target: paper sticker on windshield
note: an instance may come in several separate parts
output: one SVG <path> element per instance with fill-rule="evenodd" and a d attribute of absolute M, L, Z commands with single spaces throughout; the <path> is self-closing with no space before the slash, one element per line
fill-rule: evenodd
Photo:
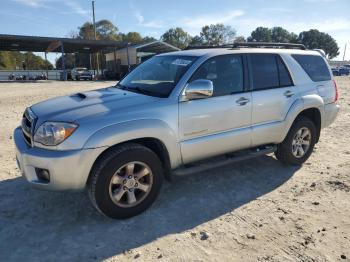
<path fill-rule="evenodd" d="M 186 66 L 190 64 L 192 62 L 191 60 L 179 59 L 179 58 L 175 60 L 171 63 L 174 65 L 182 66 Z"/>

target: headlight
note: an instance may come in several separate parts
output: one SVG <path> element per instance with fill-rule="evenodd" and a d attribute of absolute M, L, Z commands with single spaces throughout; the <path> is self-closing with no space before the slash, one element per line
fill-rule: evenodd
<path fill-rule="evenodd" d="M 47 146 L 54 146 L 59 144 L 69 137 L 73 132 L 77 129 L 78 125 L 73 123 L 55 122 L 45 122 L 38 128 L 34 136 L 34 142 L 37 142 Z"/>

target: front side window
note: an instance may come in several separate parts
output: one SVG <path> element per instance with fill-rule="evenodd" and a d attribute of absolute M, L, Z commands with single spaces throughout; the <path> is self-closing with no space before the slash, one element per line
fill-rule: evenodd
<path fill-rule="evenodd" d="M 156 56 L 146 61 L 137 67 L 131 72 L 121 81 L 116 85 L 119 88 L 152 96 L 164 97 L 168 97 L 176 85 L 183 75 L 198 57 L 186 56 L 177 56 L 167 55 L 165 56 Z"/>
<path fill-rule="evenodd" d="M 243 64 L 242 57 L 238 55 L 225 55 L 212 58 L 206 61 L 194 74 L 191 79 L 191 81 L 202 79 L 211 80 L 213 83 L 214 91 L 213 96 L 219 96 L 228 95 L 241 92 L 244 90 L 244 85 Z"/>

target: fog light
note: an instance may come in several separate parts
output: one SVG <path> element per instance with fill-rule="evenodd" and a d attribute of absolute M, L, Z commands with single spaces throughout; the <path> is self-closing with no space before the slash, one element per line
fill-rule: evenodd
<path fill-rule="evenodd" d="M 50 181 L 50 174 L 48 170 L 47 169 L 35 168 L 36 174 L 38 178 L 39 181 L 45 183 L 49 183 Z"/>

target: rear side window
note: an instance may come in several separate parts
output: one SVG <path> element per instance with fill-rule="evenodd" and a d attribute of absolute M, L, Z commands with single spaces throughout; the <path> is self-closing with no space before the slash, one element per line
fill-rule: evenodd
<path fill-rule="evenodd" d="M 283 87 L 289 86 L 293 85 L 293 83 L 290 76 L 289 72 L 281 58 L 278 56 L 276 56 L 277 62 L 278 67 L 279 75 L 280 86 Z"/>
<path fill-rule="evenodd" d="M 327 66 L 324 60 L 321 56 L 311 55 L 293 55 L 291 56 L 295 59 L 314 82 L 325 81 L 331 80 L 331 76 Z"/>
<path fill-rule="evenodd" d="M 290 75 L 282 60 L 278 55 L 272 54 L 254 54 L 250 56 L 254 90 L 261 90 L 281 87 L 293 85 Z"/>

